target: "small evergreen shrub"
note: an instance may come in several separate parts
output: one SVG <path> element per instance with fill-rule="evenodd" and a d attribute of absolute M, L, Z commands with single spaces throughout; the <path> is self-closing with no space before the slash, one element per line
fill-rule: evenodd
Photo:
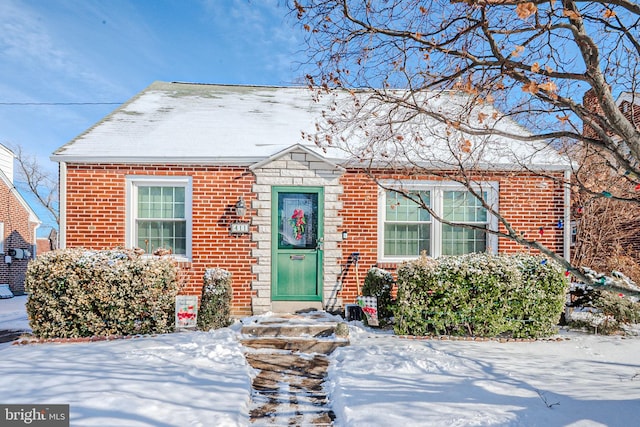
<path fill-rule="evenodd" d="M 624 294 L 611 291 L 606 289 L 587 286 L 578 286 L 571 290 L 571 306 L 574 310 L 568 322 L 569 326 L 591 328 L 601 334 L 613 334 L 623 331 L 626 325 L 640 323 L 640 303 L 628 298 Z"/>
<path fill-rule="evenodd" d="M 221 268 L 213 268 L 205 270 L 204 279 L 204 283 L 198 315 L 197 323 L 200 330 L 206 330 L 222 328 L 230 325 L 232 321 L 230 316 L 232 295 L 231 278 L 231 273 Z"/>
<path fill-rule="evenodd" d="M 470 254 L 436 259 L 424 257 L 412 262 L 406 263 L 398 270 L 398 290 L 395 308 L 395 333 L 403 335 L 418 335 L 439 334 L 493 337 L 499 336 L 528 337 L 548 336 L 554 333 L 565 304 L 565 297 L 568 284 L 561 268 L 539 256 L 521 255 L 510 256 L 485 254 Z"/>
<path fill-rule="evenodd" d="M 393 302 L 391 293 L 394 282 L 392 274 L 385 270 L 373 266 L 367 273 L 362 290 L 362 294 L 366 296 L 373 296 L 377 297 L 378 319 L 381 325 L 390 324 L 390 320 L 393 315 Z"/>
<path fill-rule="evenodd" d="M 98 336 L 163 333 L 173 330 L 175 298 L 178 292 L 176 265 L 168 258 L 144 258 L 128 250 L 115 250 L 95 251 L 80 249 L 65 249 L 45 253 L 29 263 L 25 279 L 25 288 L 30 294 L 26 304 L 30 325 L 35 335 L 42 338 L 72 338 Z"/>

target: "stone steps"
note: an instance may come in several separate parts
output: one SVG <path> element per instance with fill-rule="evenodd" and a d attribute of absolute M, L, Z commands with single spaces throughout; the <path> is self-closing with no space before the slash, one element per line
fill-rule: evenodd
<path fill-rule="evenodd" d="M 300 337 L 304 336 L 317 337 L 329 337 L 335 333 L 335 324 L 326 324 L 308 325 L 302 324 L 298 325 L 276 324 L 261 323 L 244 326 L 240 332 L 244 335 L 250 335 L 262 337 Z"/>
<path fill-rule="evenodd" d="M 264 423 L 271 425 L 332 425 L 335 417 L 323 384 L 325 380 L 329 361 L 327 356 L 337 348 L 349 344 L 348 338 L 336 334 L 337 321 L 332 318 L 330 322 L 326 313 L 319 312 L 302 315 L 289 315 L 260 318 L 244 325 L 241 330 L 242 335 L 241 340 L 246 349 L 245 356 L 248 363 L 257 373 L 252 383 L 252 398 L 250 414 L 252 424 L 257 425 Z"/>
<path fill-rule="evenodd" d="M 265 349 L 286 350 L 291 352 L 304 353 L 310 353 L 331 354 L 337 348 L 343 346 L 348 345 L 347 341 L 320 340 L 313 338 L 298 338 L 289 336 L 287 337 L 271 337 L 249 338 L 241 340 L 244 346 L 256 349 Z"/>

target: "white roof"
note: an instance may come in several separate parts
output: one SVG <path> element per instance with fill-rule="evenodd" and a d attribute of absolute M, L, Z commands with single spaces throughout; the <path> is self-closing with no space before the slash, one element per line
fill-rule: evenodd
<path fill-rule="evenodd" d="M 354 98 L 346 91 L 334 96 L 322 97 L 319 102 L 314 101 L 312 91 L 306 87 L 264 87 L 155 82 L 88 130 L 54 152 L 51 158 L 55 161 L 74 163 L 114 162 L 119 163 L 173 163 L 251 165 L 273 157 L 298 143 L 333 163 L 354 166 L 352 152 L 353 147 L 361 147 L 369 138 L 368 134 L 351 130 L 342 133 L 347 148 L 338 146 L 320 148 L 307 136 L 316 134 L 323 121 L 323 112 L 338 113 L 330 108 Z M 500 152 L 519 152 L 526 163 L 565 169 L 569 165 L 553 150 L 501 137 L 495 137 L 501 143 Z M 415 123 L 414 129 L 431 129 L 425 133 L 425 138 L 433 137 L 433 130 L 444 125 L 428 122 Z M 491 155 L 484 163 L 514 165 L 513 157 Z M 499 123 L 510 123 L 504 130 L 527 134 L 511 120 L 504 120 Z M 431 155 L 442 156 L 442 150 L 436 150 Z M 445 99 L 440 105 L 453 105 Z M 505 151 L 504 144 L 510 147 Z"/>

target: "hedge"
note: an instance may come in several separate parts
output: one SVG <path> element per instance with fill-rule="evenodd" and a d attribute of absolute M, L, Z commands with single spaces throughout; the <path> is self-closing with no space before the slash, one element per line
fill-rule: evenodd
<path fill-rule="evenodd" d="M 375 267 L 369 269 L 365 278 L 362 290 L 362 294 L 366 296 L 373 296 L 377 297 L 378 319 L 381 325 L 384 325 L 390 323 L 393 312 L 393 302 L 391 293 L 394 282 L 392 274 L 385 270 Z"/>
<path fill-rule="evenodd" d="M 199 310 L 197 323 L 200 330 L 207 330 L 220 328 L 228 326 L 232 323 L 230 315 L 230 307 L 232 296 L 231 277 L 231 273 L 221 268 L 212 268 L 206 270 L 203 278 L 204 282 Z"/>
<path fill-rule="evenodd" d="M 141 257 L 130 250 L 114 250 L 96 251 L 80 249 L 65 249 L 45 253 L 29 263 L 26 273 L 25 288 L 29 295 L 26 306 L 31 328 L 36 336 L 43 338 L 68 338 L 157 333 L 163 333 L 173 331 L 175 298 L 178 292 L 176 265 L 168 258 Z"/>
<path fill-rule="evenodd" d="M 395 310 L 395 333 L 401 335 L 423 335 L 438 334 L 488 337 L 507 336 L 519 338 L 531 338 L 553 335 L 557 330 L 557 326 L 565 304 L 568 282 L 560 266 L 541 257 L 524 254 L 511 255 L 470 254 L 459 256 L 442 257 L 437 259 L 425 257 L 403 264 L 398 270 L 398 289 Z"/>

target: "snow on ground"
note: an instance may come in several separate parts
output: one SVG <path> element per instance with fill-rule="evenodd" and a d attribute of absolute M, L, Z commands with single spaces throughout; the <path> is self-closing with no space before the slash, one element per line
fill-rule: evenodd
<path fill-rule="evenodd" d="M 327 387 L 337 416 L 336 426 L 540 426 L 549 427 L 622 426 L 637 425 L 640 396 L 640 337 L 610 337 L 564 333 L 570 340 L 503 343 L 398 339 L 389 334 L 362 327 L 359 322 L 350 322 L 352 344 L 333 352 Z M 250 370 L 241 354 L 238 323 L 233 327 L 211 332 L 189 332 L 96 343 L 39 344 L 22 346 L 0 344 L 0 403 L 70 403 L 72 426 L 249 426 Z M 24 315 L 16 306 L 20 300 L 0 300 L 0 329 Z"/>
<path fill-rule="evenodd" d="M 70 404 L 71 426 L 204 426 L 242 426 L 248 424 L 248 408 L 250 396 L 250 374 L 237 339 L 237 329 L 227 328 L 210 332 L 188 332 L 102 342 L 36 344 L 23 346 L 0 344 L 0 404 Z M 0 300 L 0 329 L 6 329 L 6 324 L 13 322 L 9 304 L 15 305 L 18 301 Z"/>
<path fill-rule="evenodd" d="M 27 297 L 26 295 L 5 299 L 0 299 L 0 330 L 21 330 L 30 331 L 27 315 L 25 309 L 25 305 Z"/>
<path fill-rule="evenodd" d="M 401 339 L 352 328 L 351 345 L 336 350 L 330 372 L 334 411 L 343 426 L 401 425 L 448 426 L 637 426 L 640 406 L 640 340 L 636 337 L 629 338 L 574 334 L 566 335 L 570 340 L 526 342 L 480 342 Z"/>

